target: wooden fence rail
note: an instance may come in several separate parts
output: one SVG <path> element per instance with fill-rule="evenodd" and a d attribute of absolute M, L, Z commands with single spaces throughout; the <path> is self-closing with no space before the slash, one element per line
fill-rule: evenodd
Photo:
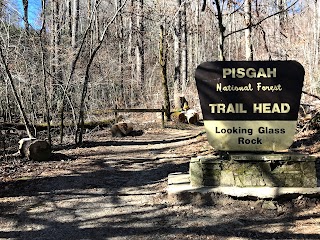
<path fill-rule="evenodd" d="M 155 113 L 159 112 L 161 113 L 161 117 L 162 127 L 164 127 L 165 111 L 164 107 L 160 108 L 162 109 L 144 109 L 140 108 L 126 109 L 117 108 L 111 109 L 105 109 L 99 110 L 99 114 L 110 113 L 114 113 L 115 115 L 115 119 L 119 118 L 118 117 L 118 113 L 121 112 L 134 112 L 151 113 Z M 10 123 L 2 122 L 4 123 L 0 123 L 0 130 L 5 129 L 15 128 L 19 130 L 21 130 L 25 129 L 25 128 L 24 124 L 20 123 Z M 39 131 L 43 130 L 46 130 L 47 128 L 46 124 L 38 124 L 35 126 Z M 64 112 L 64 114 L 71 114 L 71 112 Z M 59 125 L 55 126 L 58 127 L 58 126 Z"/>
<path fill-rule="evenodd" d="M 117 119 L 119 111 L 120 112 L 135 112 L 152 113 L 161 112 L 161 119 L 162 127 L 164 127 L 164 119 L 165 109 L 163 105 L 161 109 L 144 109 L 140 108 L 126 109 L 117 108 L 113 109 L 105 109 L 104 112 L 109 113 L 115 112 L 115 119 Z"/>

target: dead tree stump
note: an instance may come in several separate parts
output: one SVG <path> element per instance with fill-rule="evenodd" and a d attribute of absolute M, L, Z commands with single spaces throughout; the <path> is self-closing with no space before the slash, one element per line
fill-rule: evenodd
<path fill-rule="evenodd" d="M 50 144 L 46 141 L 33 138 L 24 138 L 19 141 L 19 151 L 21 156 L 36 161 L 47 161 L 49 158 L 51 154 L 51 148 Z"/>

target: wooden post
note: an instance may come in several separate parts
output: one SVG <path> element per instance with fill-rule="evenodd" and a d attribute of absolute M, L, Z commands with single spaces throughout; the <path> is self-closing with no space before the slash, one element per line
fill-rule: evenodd
<path fill-rule="evenodd" d="M 164 117 L 165 113 L 165 109 L 163 105 L 162 106 L 161 116 L 162 118 L 161 117 L 162 123 L 162 128 L 166 127 L 164 125 L 164 121 L 165 115 Z"/>
<path fill-rule="evenodd" d="M 115 108 L 114 114 L 115 116 L 115 121 L 113 122 L 117 123 L 118 121 L 118 112 L 117 111 L 118 107 L 116 103 Z"/>

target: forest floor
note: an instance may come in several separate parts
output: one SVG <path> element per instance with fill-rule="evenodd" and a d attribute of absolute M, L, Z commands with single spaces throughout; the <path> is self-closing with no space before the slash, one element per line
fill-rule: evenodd
<path fill-rule="evenodd" d="M 168 174 L 175 172 L 187 172 L 190 158 L 194 156 L 211 154 L 213 152 L 206 139 L 202 126 L 186 126 L 179 129 L 168 128 L 162 129 L 158 126 L 143 127 L 144 134 L 136 137 L 112 138 L 108 129 L 91 132 L 85 135 L 85 143 L 80 147 L 76 148 L 66 145 L 63 150 L 56 150 L 50 162 L 35 162 L 22 159 L 5 159 L 0 164 L 0 239 L 39 240 L 56 239 L 217 239 L 320 239 L 320 199 L 302 196 L 292 199 L 273 199 L 269 200 L 249 199 L 236 199 L 222 195 L 210 194 L 206 196 L 193 196 L 193 201 L 187 204 L 178 203 L 169 198 L 166 191 Z M 294 145 L 295 150 L 312 153 L 316 155 L 320 152 L 319 135 L 314 132 L 298 135 Z"/>

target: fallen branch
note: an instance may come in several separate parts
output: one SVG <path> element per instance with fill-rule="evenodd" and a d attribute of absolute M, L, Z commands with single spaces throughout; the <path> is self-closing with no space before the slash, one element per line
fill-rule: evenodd
<path fill-rule="evenodd" d="M 309 93 L 305 91 L 302 91 L 302 93 L 303 93 L 310 96 L 315 98 L 319 100 L 320 100 L 320 97 L 316 95 Z"/>

